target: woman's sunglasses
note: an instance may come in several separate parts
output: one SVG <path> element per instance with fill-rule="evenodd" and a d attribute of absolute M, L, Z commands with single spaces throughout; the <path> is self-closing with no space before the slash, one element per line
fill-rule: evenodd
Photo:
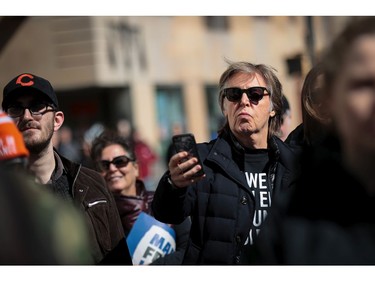
<path fill-rule="evenodd" d="M 125 156 L 120 156 L 116 157 L 111 161 L 106 160 L 102 160 L 98 162 L 98 167 L 100 171 L 105 172 L 109 170 L 110 164 L 113 164 L 118 168 L 126 167 L 129 163 L 130 162 L 135 160 L 133 159 L 132 159 L 124 155 Z"/>
<path fill-rule="evenodd" d="M 260 87 L 251 87 L 247 89 L 243 89 L 232 87 L 234 88 L 227 88 L 222 91 L 224 91 L 224 95 L 229 101 L 233 102 L 237 102 L 241 100 L 243 93 L 247 93 L 246 94 L 250 102 L 256 105 L 257 105 L 262 98 L 266 95 L 270 95 L 270 93 L 265 93 L 266 90 L 268 92 L 267 88 L 258 86 Z"/>

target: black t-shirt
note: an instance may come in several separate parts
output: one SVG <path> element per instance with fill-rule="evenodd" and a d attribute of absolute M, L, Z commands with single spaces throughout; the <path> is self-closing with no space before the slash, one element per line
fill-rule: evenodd
<path fill-rule="evenodd" d="M 272 195 L 271 184 L 269 180 L 268 170 L 269 160 L 268 151 L 265 149 L 259 149 L 261 150 L 246 151 L 244 158 L 244 171 L 245 175 L 248 185 L 254 196 L 255 202 L 255 211 L 252 224 L 248 238 L 246 241 L 245 245 L 248 244 L 252 245 L 255 237 L 259 232 L 262 224 L 264 221 L 268 213 L 271 206 L 271 199 Z"/>

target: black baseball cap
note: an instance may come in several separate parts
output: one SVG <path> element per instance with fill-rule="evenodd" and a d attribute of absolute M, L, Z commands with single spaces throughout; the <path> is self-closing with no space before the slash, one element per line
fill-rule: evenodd
<path fill-rule="evenodd" d="M 41 94 L 49 99 L 56 108 L 58 108 L 58 100 L 54 90 L 52 86 L 49 81 L 43 78 L 33 74 L 29 73 L 24 73 L 19 75 L 14 78 L 4 87 L 3 92 L 2 108 L 5 110 L 8 108 L 9 104 L 14 98 L 20 94 L 29 93 L 31 94 L 36 93 Z"/>

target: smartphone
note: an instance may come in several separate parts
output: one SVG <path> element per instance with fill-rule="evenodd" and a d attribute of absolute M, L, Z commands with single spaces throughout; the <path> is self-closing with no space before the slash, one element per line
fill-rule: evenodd
<path fill-rule="evenodd" d="M 203 168 L 193 176 L 198 177 L 204 175 L 203 165 L 198 153 L 197 148 L 197 147 L 194 135 L 190 133 L 185 134 L 173 135 L 172 139 L 176 153 L 183 151 L 187 151 L 189 154 L 186 160 L 191 159 L 189 158 L 196 157 L 198 160 L 198 164 Z"/>

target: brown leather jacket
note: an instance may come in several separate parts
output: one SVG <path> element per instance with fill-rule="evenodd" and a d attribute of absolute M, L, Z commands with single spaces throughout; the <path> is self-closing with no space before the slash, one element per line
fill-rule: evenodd
<path fill-rule="evenodd" d="M 132 265 L 131 259 L 124 235 L 121 222 L 114 198 L 107 188 L 104 179 L 98 172 L 71 161 L 59 155 L 68 176 L 68 180 L 72 191 L 74 203 L 81 209 L 88 224 L 88 230 L 90 238 L 92 254 L 95 264 L 119 264 Z"/>

